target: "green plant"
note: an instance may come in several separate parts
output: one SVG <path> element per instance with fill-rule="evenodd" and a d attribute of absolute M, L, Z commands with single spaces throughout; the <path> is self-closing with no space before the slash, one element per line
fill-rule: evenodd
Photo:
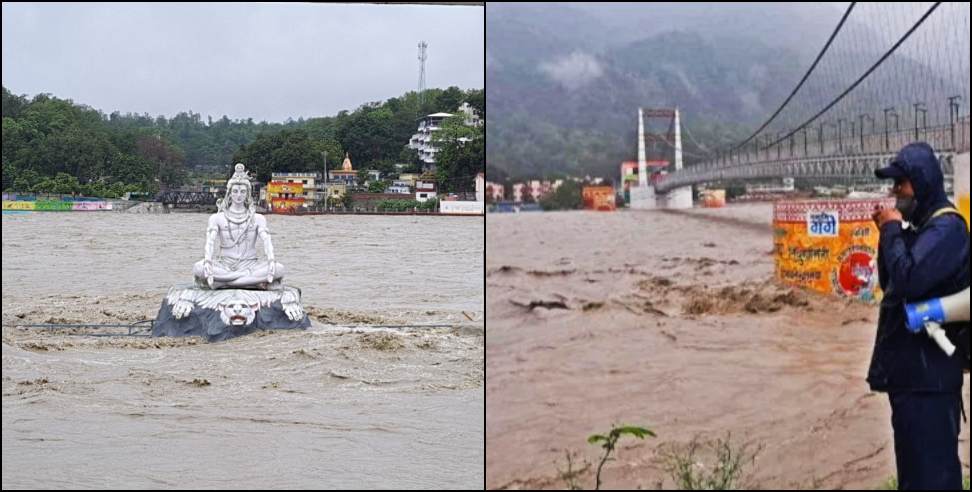
<path fill-rule="evenodd" d="M 590 469 L 591 464 L 585 461 L 583 467 L 579 469 L 574 469 L 575 464 L 576 454 L 565 449 L 566 467 L 565 471 L 558 468 L 558 476 L 564 483 L 568 491 L 569 490 L 582 490 L 581 486 L 579 485 L 578 480 L 581 475 Z"/>
<path fill-rule="evenodd" d="M 376 180 L 377 181 L 372 181 L 367 184 L 369 193 L 384 193 L 388 185 L 388 183 L 384 181 L 380 181 Z"/>
<path fill-rule="evenodd" d="M 740 487 L 744 469 L 747 464 L 755 464 L 756 457 L 763 448 L 759 445 L 754 451 L 749 443 L 738 446 L 732 444 L 731 433 L 725 439 L 719 438 L 714 441 L 703 443 L 697 437 L 685 446 L 676 446 L 661 453 L 664 468 L 674 481 L 678 489 L 685 490 L 732 490 Z M 710 459 L 710 466 L 706 466 L 704 459 Z"/>
<path fill-rule="evenodd" d="M 892 476 L 887 479 L 877 490 L 898 490 L 898 482 L 896 477 Z"/>
<path fill-rule="evenodd" d="M 327 197 L 326 202 L 328 207 L 337 207 L 342 205 L 343 203 L 342 199 L 338 197 L 330 196 L 331 197 Z"/>
<path fill-rule="evenodd" d="M 417 208 L 421 210 L 430 210 L 435 211 L 438 207 L 439 201 L 437 198 L 433 198 L 425 201 L 425 202 L 418 203 Z"/>
<path fill-rule="evenodd" d="M 594 434 L 588 438 L 588 443 L 593 445 L 600 444 L 603 454 L 597 467 L 595 485 L 595 490 L 600 490 L 601 482 L 601 474 L 604 464 L 611 459 L 611 455 L 615 451 L 617 443 L 622 436 L 627 435 L 642 439 L 646 436 L 657 437 L 651 430 L 642 427 L 626 426 L 614 426 L 607 435 Z"/>

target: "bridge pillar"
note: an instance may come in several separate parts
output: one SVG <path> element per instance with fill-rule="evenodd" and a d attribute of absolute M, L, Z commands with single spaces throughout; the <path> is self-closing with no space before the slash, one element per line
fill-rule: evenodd
<path fill-rule="evenodd" d="M 637 210 L 646 210 L 658 208 L 655 191 L 653 186 L 633 186 L 629 188 L 630 198 L 630 208 Z"/>
<path fill-rule="evenodd" d="M 693 204 L 692 187 L 688 186 L 675 189 L 664 195 L 664 208 L 673 209 L 683 209 L 692 208 Z M 680 127 L 680 115 L 677 106 L 674 112 L 674 164 L 675 172 L 682 171 L 682 147 Z"/>
<path fill-rule="evenodd" d="M 648 175 L 646 157 L 644 122 L 643 108 L 638 107 L 638 186 L 632 186 L 629 188 L 631 209 L 644 210 L 656 208 L 656 200 L 653 186 L 648 185 Z"/>
<path fill-rule="evenodd" d="M 639 107 L 638 112 L 638 185 L 643 188 L 648 186 L 648 178 L 646 158 L 645 139 L 644 124 L 643 109 Z"/>

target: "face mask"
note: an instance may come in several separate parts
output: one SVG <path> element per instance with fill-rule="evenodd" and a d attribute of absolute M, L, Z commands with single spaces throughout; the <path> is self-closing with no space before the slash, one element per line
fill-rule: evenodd
<path fill-rule="evenodd" d="M 905 197 L 903 198 L 899 197 L 896 201 L 896 208 L 902 215 L 905 220 L 911 222 L 912 220 L 912 216 L 917 206 L 917 202 L 915 201 L 914 197 Z"/>

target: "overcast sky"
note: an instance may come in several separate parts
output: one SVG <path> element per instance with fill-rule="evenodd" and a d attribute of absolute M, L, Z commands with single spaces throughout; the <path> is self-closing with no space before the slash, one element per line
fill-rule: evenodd
<path fill-rule="evenodd" d="M 484 12 L 482 7 L 300 4 L 2 4 L 2 84 L 15 94 L 50 93 L 110 113 L 114 111 L 171 115 L 190 109 L 205 116 L 274 121 L 332 115 L 343 109 L 352 110 L 363 103 L 391 98 L 418 87 L 417 43 L 423 39 L 429 44 L 426 71 L 427 87 L 484 88 Z"/>

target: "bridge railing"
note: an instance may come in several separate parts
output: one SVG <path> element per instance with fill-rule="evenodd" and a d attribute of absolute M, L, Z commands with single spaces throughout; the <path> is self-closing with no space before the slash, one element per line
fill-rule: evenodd
<path fill-rule="evenodd" d="M 816 138 L 808 132 L 800 132 L 776 145 L 764 147 L 768 139 L 758 139 L 737 151 L 722 153 L 711 159 L 667 175 L 656 187 L 656 191 L 664 193 L 678 187 L 714 181 L 787 177 L 826 178 L 845 177 L 857 179 L 873 179 L 873 170 L 886 164 L 902 146 L 915 141 L 926 141 L 939 152 L 945 174 L 952 174 L 952 156 L 960 152 L 969 152 L 969 116 L 965 115 L 953 125 L 872 132 L 866 134 L 838 135 L 826 138 L 827 127 L 819 127 Z"/>
<path fill-rule="evenodd" d="M 878 153 L 842 156 L 804 157 L 712 167 L 692 167 L 671 175 L 656 185 L 656 192 L 665 193 L 675 188 L 708 182 L 724 181 L 753 180 L 788 177 L 826 180 L 845 179 L 853 181 L 874 181 L 874 169 L 885 166 L 895 153 Z M 954 173 L 954 152 L 939 152 L 938 156 L 942 165 L 943 173 L 950 175 Z"/>
<path fill-rule="evenodd" d="M 216 202 L 217 198 L 214 194 L 207 192 L 171 191 L 164 191 L 157 195 L 156 200 L 166 205 L 172 205 L 178 207 L 216 206 Z"/>

